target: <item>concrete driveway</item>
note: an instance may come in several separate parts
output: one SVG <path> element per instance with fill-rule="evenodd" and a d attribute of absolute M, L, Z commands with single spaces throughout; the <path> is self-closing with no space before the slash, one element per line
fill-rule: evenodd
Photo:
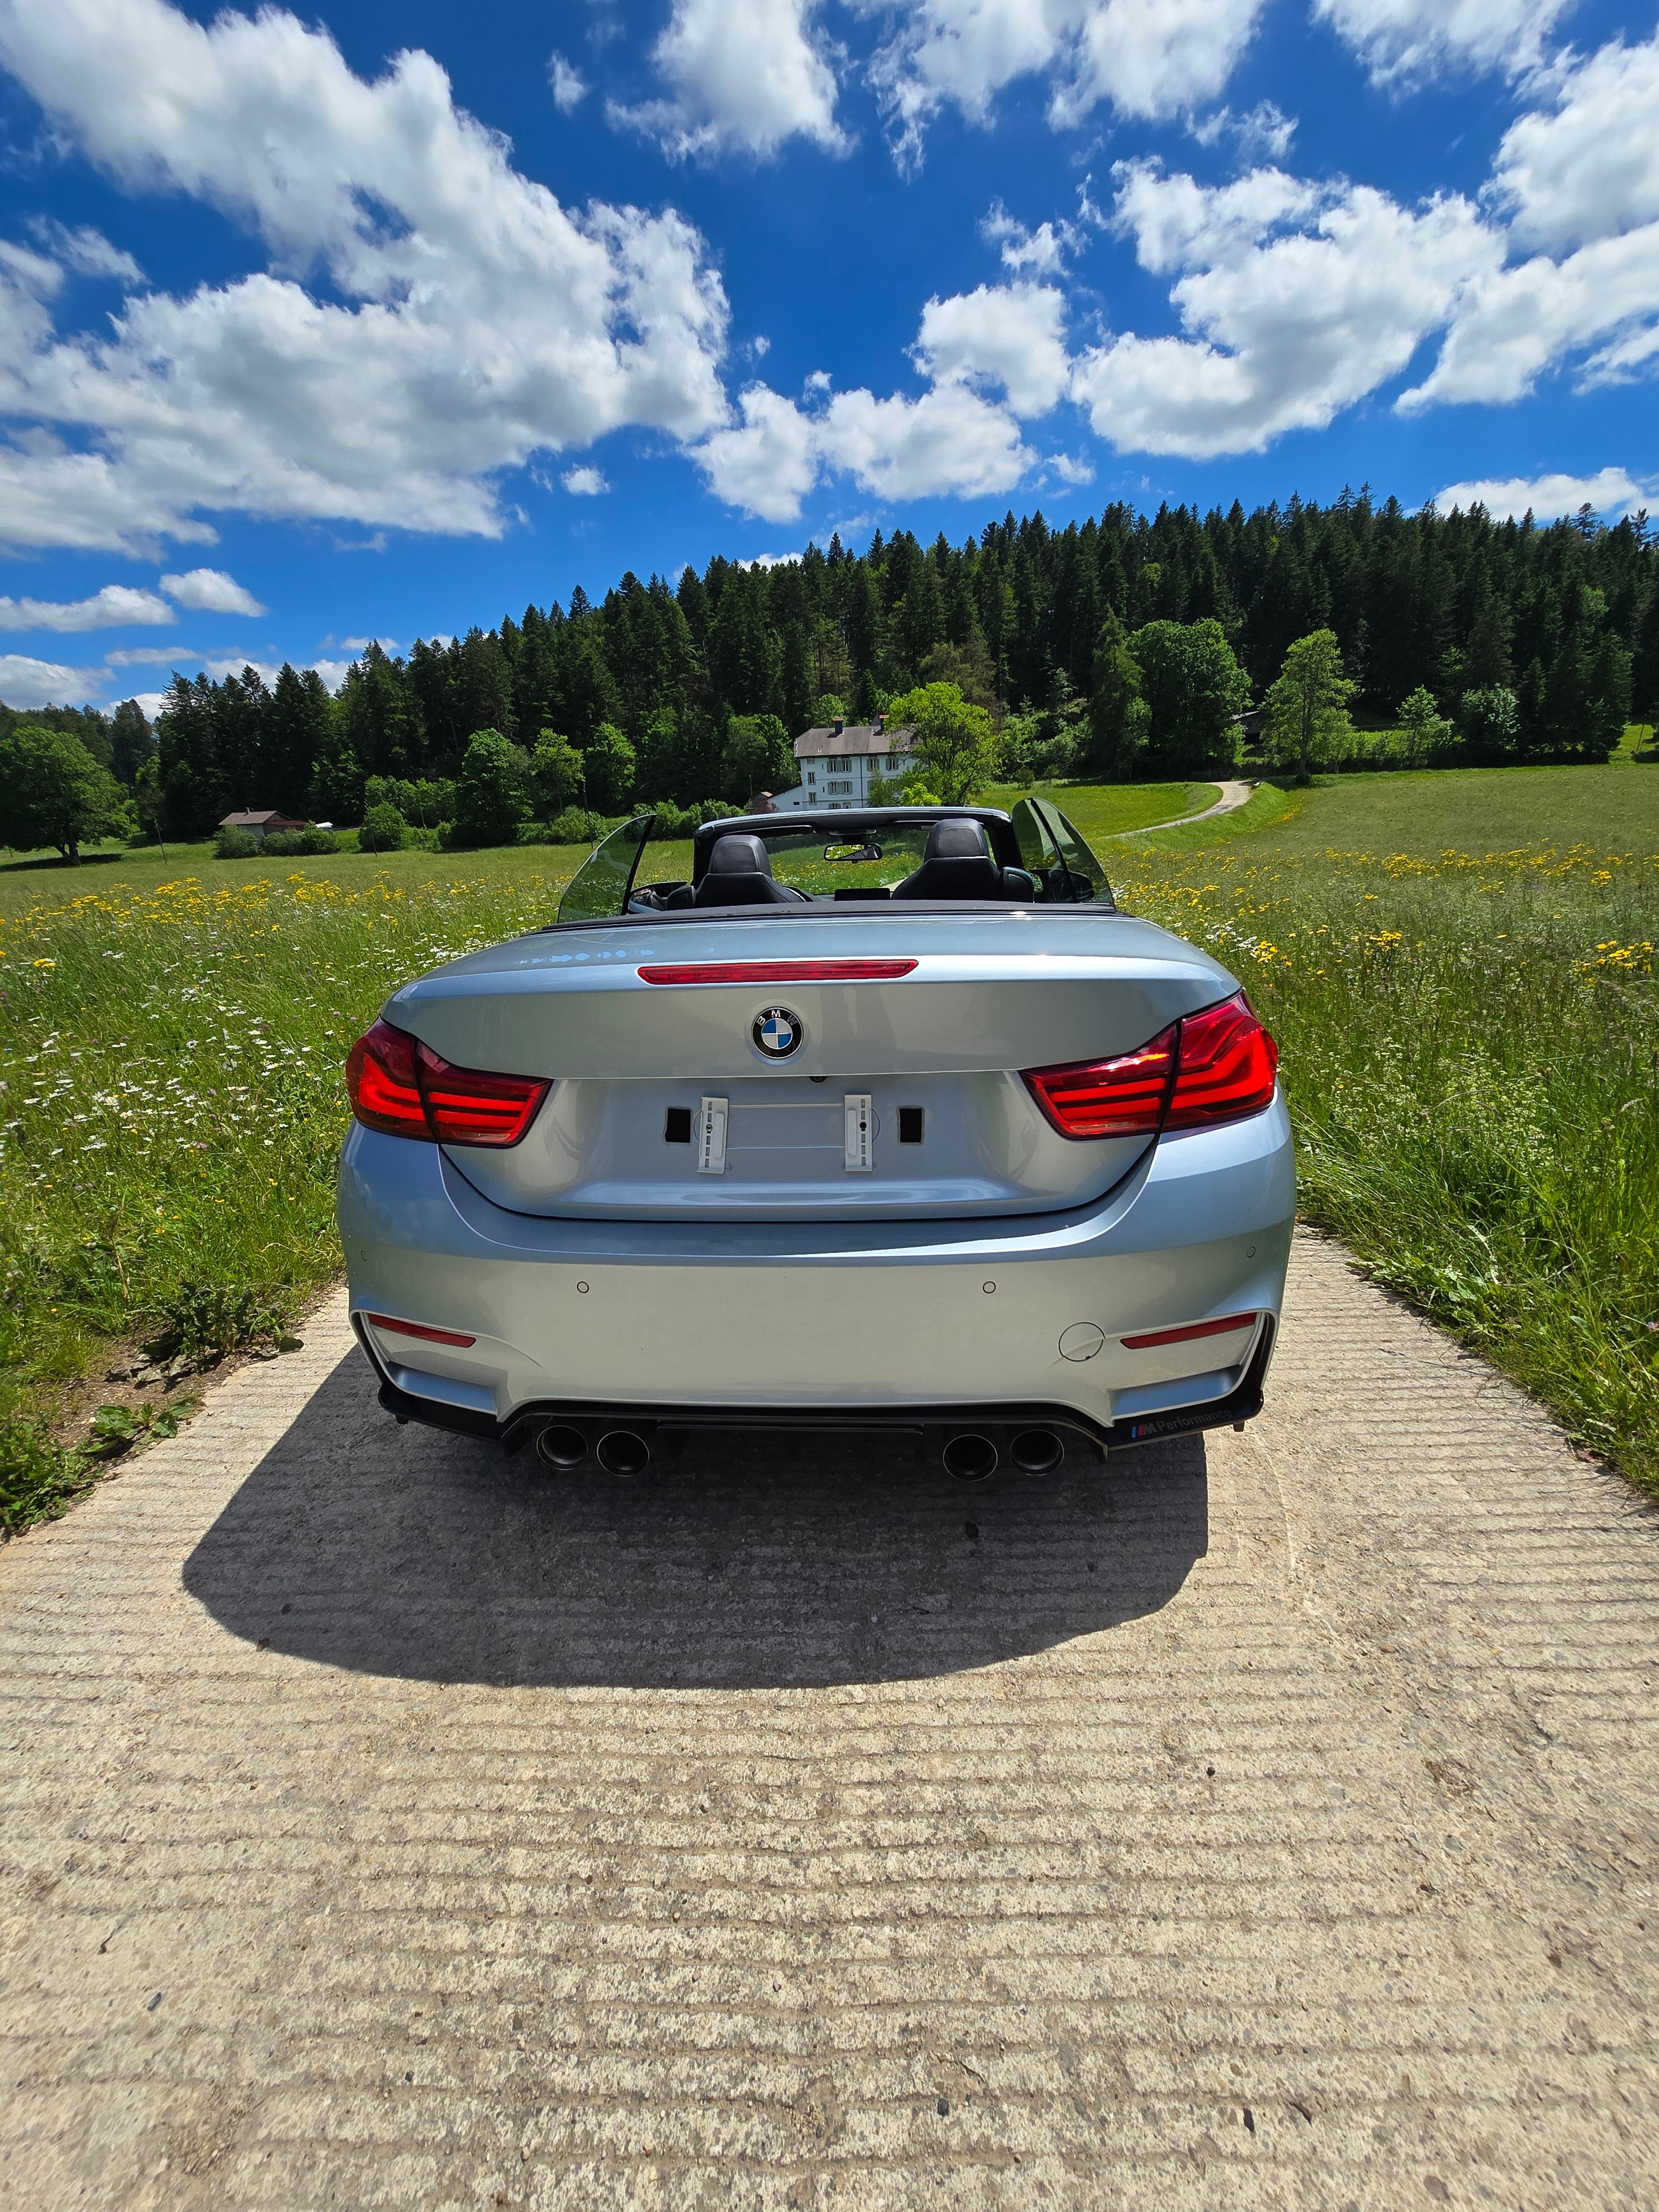
<path fill-rule="evenodd" d="M 304 1353 L 242 1372 L 190 1431 L 0 1560 L 4 1832 L 0 2175 L 28 2206 L 977 2206 L 1648 2208 L 1659 2197 L 1659 1899 L 1655 1898 L 1659 1526 L 1508 1386 L 1352 1275 L 1334 1247 L 1301 1238 L 1269 1413 L 1249 1430 L 969 1489 L 888 1451 L 703 1444 L 635 1486 L 559 1477 L 381 1416 L 337 1302 L 309 1328 Z"/>

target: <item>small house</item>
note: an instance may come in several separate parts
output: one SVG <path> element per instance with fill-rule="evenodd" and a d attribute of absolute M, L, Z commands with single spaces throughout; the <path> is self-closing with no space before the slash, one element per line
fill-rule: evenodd
<path fill-rule="evenodd" d="M 222 819 L 220 829 L 240 830 L 262 843 L 266 835 L 302 830 L 309 825 L 306 821 L 289 817 L 276 810 L 234 811 Z"/>

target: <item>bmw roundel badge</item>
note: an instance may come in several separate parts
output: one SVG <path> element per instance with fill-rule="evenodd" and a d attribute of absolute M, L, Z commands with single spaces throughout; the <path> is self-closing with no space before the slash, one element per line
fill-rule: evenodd
<path fill-rule="evenodd" d="M 772 1006 L 763 1010 L 755 1018 L 750 1030 L 754 1043 L 763 1054 L 772 1059 L 783 1059 L 794 1054 L 802 1042 L 805 1030 L 799 1016 L 784 1006 Z"/>

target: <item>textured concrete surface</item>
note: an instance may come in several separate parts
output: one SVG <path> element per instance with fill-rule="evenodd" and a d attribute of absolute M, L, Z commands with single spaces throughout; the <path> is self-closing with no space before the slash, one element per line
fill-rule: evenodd
<path fill-rule="evenodd" d="M 891 1452 L 703 1445 L 635 1486 L 555 1477 L 380 1416 L 337 1306 L 317 1318 L 302 1355 L 244 1371 L 185 1436 L 0 1560 L 4 1828 L 0 2175 L 30 2206 L 615 2206 L 1649 2207 L 1659 2196 L 1654 1677 L 1659 1671 L 1659 1526 L 1514 1392 L 1303 1239 L 1269 1413 L 1248 1431 L 968 1490 Z"/>

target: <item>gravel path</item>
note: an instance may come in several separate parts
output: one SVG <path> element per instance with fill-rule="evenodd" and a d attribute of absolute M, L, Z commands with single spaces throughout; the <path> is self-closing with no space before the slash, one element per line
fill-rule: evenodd
<path fill-rule="evenodd" d="M 27 2206 L 974 2207 L 1640 2208 L 1659 2197 L 1659 1899 L 1655 1897 L 1659 1523 L 1510 1388 L 1350 1273 L 1337 1248 L 1302 1237 L 1268 1414 L 1249 1429 L 969 1490 L 885 1451 L 703 1444 L 635 1486 L 559 1478 L 381 1416 L 337 1301 L 314 1320 L 304 1352 L 238 1375 L 186 1433 L 0 1559 L 4 1821 L 0 2176 Z"/>
<path fill-rule="evenodd" d="M 1237 781 L 1222 781 L 1218 787 L 1221 795 L 1217 802 L 1197 813 L 1134 830 L 1112 834 L 1113 839 L 1149 835 L 1173 826 L 1184 826 L 1237 811 L 1247 803 L 1255 787 L 1252 783 Z"/>

